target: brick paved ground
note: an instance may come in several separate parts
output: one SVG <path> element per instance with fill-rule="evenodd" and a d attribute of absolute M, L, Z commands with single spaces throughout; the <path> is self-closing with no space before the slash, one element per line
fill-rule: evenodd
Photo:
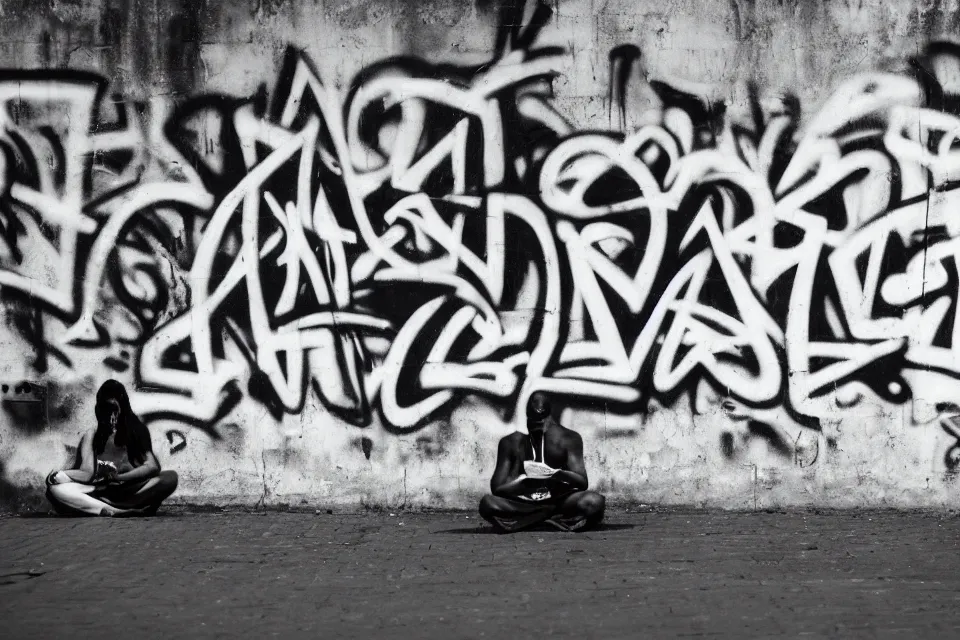
<path fill-rule="evenodd" d="M 0 626 L 3 638 L 248 637 L 426 637 L 430 638 L 639 637 L 960 637 L 960 520 L 955 515 L 901 512 L 732 514 L 728 513 L 613 511 L 607 530 L 579 535 L 543 531 L 504 536 L 492 535 L 468 514 L 301 514 L 281 513 L 167 514 L 153 519 L 131 520 L 0 517 Z"/>

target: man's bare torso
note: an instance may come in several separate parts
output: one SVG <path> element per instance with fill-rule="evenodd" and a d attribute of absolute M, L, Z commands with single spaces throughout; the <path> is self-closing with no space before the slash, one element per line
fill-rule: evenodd
<path fill-rule="evenodd" d="M 530 435 L 517 431 L 503 437 L 502 442 L 508 445 L 511 452 L 510 469 L 510 479 L 515 478 L 524 473 L 523 462 L 529 460 L 536 460 L 556 469 L 567 470 L 568 464 L 569 452 L 575 440 L 580 438 L 577 433 L 555 422 L 540 436 Z"/>

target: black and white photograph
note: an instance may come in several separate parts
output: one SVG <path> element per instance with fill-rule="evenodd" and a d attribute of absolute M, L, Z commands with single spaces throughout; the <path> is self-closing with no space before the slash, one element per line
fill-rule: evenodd
<path fill-rule="evenodd" d="M 0 0 L 0 488 L 0 636 L 6 639 L 159 638 L 572 638 L 960 638 L 960 0 Z"/>

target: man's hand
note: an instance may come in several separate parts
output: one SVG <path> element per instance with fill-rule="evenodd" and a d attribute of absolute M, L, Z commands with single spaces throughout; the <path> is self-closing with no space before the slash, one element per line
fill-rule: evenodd
<path fill-rule="evenodd" d="M 565 483 L 574 487 L 580 490 L 584 490 L 588 487 L 587 479 L 581 474 L 568 470 L 560 470 L 552 478 L 557 481 Z"/>

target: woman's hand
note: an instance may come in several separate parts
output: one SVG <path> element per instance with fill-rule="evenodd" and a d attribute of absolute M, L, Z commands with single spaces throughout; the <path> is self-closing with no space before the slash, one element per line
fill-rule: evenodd
<path fill-rule="evenodd" d="M 115 484 L 119 484 L 118 473 L 116 468 L 103 466 L 101 470 L 101 474 L 98 480 L 98 484 L 108 485 Z"/>
<path fill-rule="evenodd" d="M 98 469 L 94 483 L 96 486 L 106 486 L 119 484 L 118 471 L 112 463 L 101 461 L 98 465 Z"/>

